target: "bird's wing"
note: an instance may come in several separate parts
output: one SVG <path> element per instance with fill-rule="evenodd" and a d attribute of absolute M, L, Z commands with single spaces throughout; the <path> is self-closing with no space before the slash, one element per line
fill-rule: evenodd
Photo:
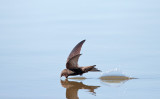
<path fill-rule="evenodd" d="M 77 69 L 78 67 L 78 60 L 81 54 L 79 54 L 75 56 L 70 59 L 66 64 L 66 68 L 69 69 Z"/>
<path fill-rule="evenodd" d="M 73 49 L 67 59 L 67 62 L 73 57 L 79 54 L 80 54 L 81 48 L 83 44 L 85 41 L 84 39 L 83 41 L 79 42 Z"/>

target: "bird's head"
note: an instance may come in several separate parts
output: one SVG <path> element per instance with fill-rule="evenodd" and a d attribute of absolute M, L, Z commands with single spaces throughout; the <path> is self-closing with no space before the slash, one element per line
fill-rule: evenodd
<path fill-rule="evenodd" d="M 64 76 L 64 73 L 61 73 L 61 77 Z"/>
<path fill-rule="evenodd" d="M 64 76 L 67 78 L 68 78 L 68 74 L 66 70 L 64 69 L 61 73 L 61 77 Z"/>

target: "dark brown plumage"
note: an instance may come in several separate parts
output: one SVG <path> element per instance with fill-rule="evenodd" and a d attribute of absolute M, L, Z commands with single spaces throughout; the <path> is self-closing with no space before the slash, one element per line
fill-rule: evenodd
<path fill-rule="evenodd" d="M 67 76 L 82 75 L 84 73 L 86 73 L 90 71 L 101 71 L 94 67 L 97 65 L 90 66 L 80 67 L 79 68 L 78 61 L 78 60 L 81 54 L 80 53 L 82 46 L 85 41 L 84 39 L 83 41 L 79 42 L 73 49 L 67 59 L 66 65 L 66 69 L 64 69 L 61 73 L 61 77 L 64 76 L 67 78 L 69 77 Z"/>

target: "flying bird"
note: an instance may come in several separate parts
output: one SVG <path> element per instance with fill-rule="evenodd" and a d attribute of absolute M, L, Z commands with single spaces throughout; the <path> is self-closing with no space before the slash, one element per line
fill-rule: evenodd
<path fill-rule="evenodd" d="M 64 69 L 61 73 L 61 77 L 64 76 L 67 78 L 69 77 L 67 76 L 83 75 L 81 74 L 86 73 L 90 71 L 101 71 L 94 67 L 97 65 L 95 65 L 82 67 L 81 68 L 78 64 L 79 57 L 81 56 L 80 52 L 83 44 L 85 41 L 84 39 L 83 41 L 79 42 L 73 49 L 69 55 L 66 62 L 66 69 Z"/>

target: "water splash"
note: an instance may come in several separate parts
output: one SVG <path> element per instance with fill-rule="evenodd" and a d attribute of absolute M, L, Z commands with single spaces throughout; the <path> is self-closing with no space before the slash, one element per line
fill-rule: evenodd
<path fill-rule="evenodd" d="M 109 86 L 119 87 L 120 86 L 126 82 L 127 81 L 131 79 L 137 79 L 126 75 L 125 73 L 120 70 L 116 68 L 111 70 L 101 73 L 103 74 L 101 75 L 100 80 L 106 85 L 107 84 Z"/>
<path fill-rule="evenodd" d="M 105 72 L 102 73 L 101 77 L 103 77 L 106 76 L 104 77 L 109 76 L 126 76 L 126 74 L 122 72 L 122 71 L 117 68 L 111 70 L 109 70 Z"/>

